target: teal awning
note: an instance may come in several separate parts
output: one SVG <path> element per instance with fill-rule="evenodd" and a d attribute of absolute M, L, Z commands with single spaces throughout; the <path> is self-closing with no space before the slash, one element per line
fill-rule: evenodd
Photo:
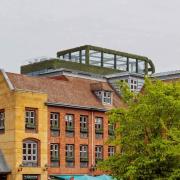
<path fill-rule="evenodd" d="M 81 176 L 84 176 L 82 175 L 52 175 L 52 177 L 57 179 L 64 180 L 70 180 L 72 177 L 77 178 Z"/>
<path fill-rule="evenodd" d="M 113 180 L 112 176 L 106 175 L 100 175 L 102 176 L 98 176 L 98 180 Z"/>
<path fill-rule="evenodd" d="M 69 179 L 74 178 L 74 180 L 113 180 L 113 178 L 111 176 L 107 175 L 96 176 L 82 175 L 52 175 L 52 177 L 57 179 L 64 180 L 71 180 Z"/>

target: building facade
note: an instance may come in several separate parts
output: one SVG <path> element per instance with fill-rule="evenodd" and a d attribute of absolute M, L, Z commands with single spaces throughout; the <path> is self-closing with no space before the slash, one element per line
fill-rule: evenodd
<path fill-rule="evenodd" d="M 47 120 L 47 106 L 45 106 L 43 102 L 47 100 L 47 95 L 42 93 L 35 93 L 27 91 L 16 90 L 9 79 L 8 75 L 4 71 L 0 71 L 0 119 L 1 123 L 0 130 L 0 148 L 4 157 L 6 163 L 3 163 L 3 169 L 9 169 L 9 172 L 4 172 L 4 176 L 7 175 L 7 178 L 11 180 L 22 179 L 23 176 L 26 180 L 26 175 L 30 174 L 41 175 L 42 180 L 47 178 L 47 171 L 44 171 L 43 169 L 47 163 L 46 158 L 47 160 L 47 123 L 43 123 Z M 27 126 L 25 118 L 26 114 L 29 113 L 31 108 L 35 108 L 38 109 L 38 125 L 35 130 L 31 131 L 31 129 L 26 128 Z M 28 164 L 28 160 L 33 160 L 35 164 Z M 35 152 L 38 148 L 41 152 L 38 154 Z M 34 151 L 32 152 L 28 154 L 28 151 Z M 33 157 L 33 153 L 37 155 Z M 36 168 L 32 167 L 36 165 Z M 25 163 L 27 159 L 27 164 Z"/>
<path fill-rule="evenodd" d="M 113 135 L 113 128 L 108 123 L 107 115 L 104 113 L 109 109 L 120 106 L 122 104 L 117 94 L 106 81 L 79 77 L 67 76 L 59 76 L 52 78 L 46 77 L 29 77 L 25 75 L 1 72 L 1 82 L 0 86 L 1 92 L 1 104 L 0 108 L 1 116 L 1 123 L 0 146 L 5 161 L 4 166 L 10 170 L 3 173 L 10 179 L 16 180 L 23 179 L 47 179 L 48 175 L 57 175 L 66 174 L 70 175 L 81 174 L 86 174 L 97 175 L 103 173 L 95 170 L 96 161 L 102 160 L 115 153 L 115 146 L 108 146 L 106 143 L 109 137 Z"/>
<path fill-rule="evenodd" d="M 67 50 L 61 51 L 57 53 L 57 58 L 37 61 L 21 67 L 21 74 L 10 73 L 0 70 L 0 179 L 5 180 L 44 180 L 53 177 L 57 177 L 80 175 L 86 174 L 93 175 L 99 175 L 104 173 L 96 169 L 96 163 L 105 159 L 114 154 L 119 149 L 113 145 L 107 145 L 107 140 L 114 137 L 114 133 L 115 125 L 109 123 L 106 112 L 113 108 L 124 106 L 119 92 L 117 81 L 126 81 L 132 91 L 139 92 L 143 86 L 144 82 L 144 76 L 152 74 L 153 78 L 156 78 L 171 81 L 174 79 L 179 80 L 180 73 L 178 71 L 164 74 L 153 74 L 155 70 L 154 66 L 151 60 L 146 57 L 87 45 Z"/>

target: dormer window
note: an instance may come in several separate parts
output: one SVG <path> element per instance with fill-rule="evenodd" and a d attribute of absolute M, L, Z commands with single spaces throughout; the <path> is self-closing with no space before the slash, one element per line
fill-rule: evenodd
<path fill-rule="evenodd" d="M 107 91 L 104 91 L 103 94 L 103 103 L 110 104 L 111 104 L 111 92 Z"/>
<path fill-rule="evenodd" d="M 102 103 L 105 104 L 112 104 L 112 92 L 108 91 L 96 91 L 96 94 L 101 101 L 102 99 Z"/>

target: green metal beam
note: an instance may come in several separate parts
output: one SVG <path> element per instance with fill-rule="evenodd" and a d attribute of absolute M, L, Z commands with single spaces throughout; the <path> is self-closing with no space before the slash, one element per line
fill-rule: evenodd
<path fill-rule="evenodd" d="M 81 64 L 82 62 L 82 50 L 80 50 L 79 53 L 79 60 Z"/>
<path fill-rule="evenodd" d="M 138 59 L 136 59 L 136 73 L 138 73 Z"/>
<path fill-rule="evenodd" d="M 129 71 L 129 58 L 127 56 L 127 71 Z"/>
<path fill-rule="evenodd" d="M 117 69 L 117 59 L 115 54 L 114 57 L 114 69 Z"/>
<path fill-rule="evenodd" d="M 103 52 L 101 52 L 101 66 L 102 68 L 104 64 L 102 63 L 104 63 L 103 58 Z"/>
<path fill-rule="evenodd" d="M 86 56 L 85 61 L 88 66 L 89 64 L 89 56 L 90 58 L 89 52 L 90 50 L 88 46 L 87 46 L 85 50 L 85 58 Z"/>

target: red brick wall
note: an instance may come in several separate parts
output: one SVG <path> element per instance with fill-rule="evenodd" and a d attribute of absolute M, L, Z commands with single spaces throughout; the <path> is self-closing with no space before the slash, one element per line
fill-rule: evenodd
<path fill-rule="evenodd" d="M 48 164 L 50 164 L 50 144 L 53 143 L 59 143 L 60 147 L 60 166 L 58 167 L 52 167 L 48 168 L 48 171 L 49 175 L 52 174 L 92 174 L 90 170 L 91 165 L 95 163 L 92 163 L 92 152 L 95 160 L 95 145 L 103 145 L 103 147 L 104 153 L 103 151 L 104 158 L 108 158 L 108 145 L 105 144 L 108 138 L 108 121 L 107 117 L 104 112 L 93 112 L 93 136 L 94 146 L 92 150 L 92 111 L 73 109 L 69 108 L 57 107 L 49 107 L 48 110 L 49 111 L 48 116 L 49 121 L 48 122 L 48 152 L 49 150 L 48 157 Z M 51 137 L 50 132 L 50 112 L 59 112 L 60 114 L 60 136 L 58 137 Z M 75 154 L 75 164 L 74 168 L 68 168 L 66 167 L 65 154 L 65 145 L 68 144 L 74 144 Z M 65 115 L 68 114 L 74 114 L 75 132 L 74 137 L 66 137 L 65 124 Z M 83 144 L 87 144 L 89 149 L 88 148 L 89 158 L 89 167 L 87 168 L 80 168 L 80 145 Z M 89 128 L 88 138 L 84 139 L 80 138 L 80 115 L 86 115 L 88 116 Z M 97 140 L 95 137 L 95 129 L 94 124 L 95 118 L 96 116 L 101 117 L 103 117 L 103 122 L 104 130 L 103 139 Z M 100 170 L 93 173 L 96 174 L 101 174 Z"/>

